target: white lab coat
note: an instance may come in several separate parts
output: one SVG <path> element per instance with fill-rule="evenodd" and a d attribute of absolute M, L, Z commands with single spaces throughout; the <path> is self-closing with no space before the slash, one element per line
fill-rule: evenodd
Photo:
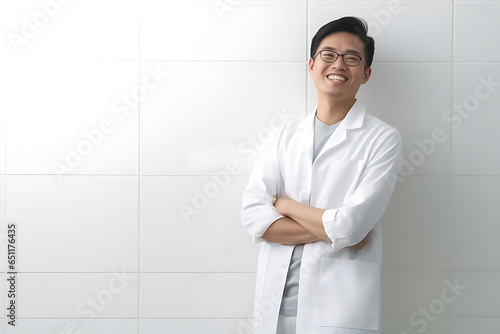
<path fill-rule="evenodd" d="M 401 151 L 401 136 L 397 130 L 378 119 L 366 113 L 363 105 L 357 101 L 312 163 L 315 112 L 285 126 L 270 149 L 257 161 L 243 196 L 241 216 L 242 225 L 253 237 L 256 242 L 262 242 L 258 262 L 253 325 L 255 334 L 275 334 L 283 290 L 293 247 L 268 242 L 261 237 L 270 225 L 282 216 L 276 212 L 273 203 L 279 197 L 285 196 L 304 204 L 319 208 L 327 209 L 321 218 L 331 242 L 322 241 L 306 244 L 304 248 L 300 274 L 297 319 L 297 334 L 373 334 L 379 332 L 380 312 L 381 230 L 379 222 L 387 206 L 396 182 Z M 367 244 L 360 250 L 345 248 L 360 242 L 371 231 Z"/>

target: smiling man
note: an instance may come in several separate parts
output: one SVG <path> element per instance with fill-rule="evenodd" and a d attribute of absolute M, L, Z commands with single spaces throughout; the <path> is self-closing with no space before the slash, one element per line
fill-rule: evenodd
<path fill-rule="evenodd" d="M 367 113 L 367 108 L 355 99 L 360 86 L 369 81 L 374 51 L 374 40 L 368 36 L 365 22 L 355 17 L 344 17 L 322 26 L 312 40 L 308 68 L 317 90 L 318 102 L 315 112 L 298 121 L 288 124 L 282 131 L 276 141 L 256 163 L 243 197 L 241 217 L 243 227 L 261 244 L 258 266 L 253 325 L 255 334 L 379 334 L 380 312 L 380 283 L 382 239 L 379 221 L 387 206 L 396 182 L 401 148 L 401 136 L 397 130 Z"/>

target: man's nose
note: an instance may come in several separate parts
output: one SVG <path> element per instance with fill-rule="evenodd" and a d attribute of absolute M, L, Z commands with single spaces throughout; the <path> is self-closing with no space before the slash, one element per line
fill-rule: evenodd
<path fill-rule="evenodd" d="M 343 56 L 339 55 L 335 61 L 329 65 L 333 68 L 345 68 L 346 66 L 343 60 Z"/>

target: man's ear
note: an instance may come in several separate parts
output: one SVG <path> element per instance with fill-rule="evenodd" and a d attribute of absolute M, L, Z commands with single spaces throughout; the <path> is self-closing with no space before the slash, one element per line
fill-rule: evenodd
<path fill-rule="evenodd" d="M 312 74 L 312 72 L 314 65 L 314 59 L 312 58 L 309 59 L 308 67 L 309 73 Z"/>
<path fill-rule="evenodd" d="M 371 75 L 371 67 L 367 68 L 366 68 L 364 72 L 364 76 L 363 79 L 362 84 L 365 84 L 369 79 Z"/>

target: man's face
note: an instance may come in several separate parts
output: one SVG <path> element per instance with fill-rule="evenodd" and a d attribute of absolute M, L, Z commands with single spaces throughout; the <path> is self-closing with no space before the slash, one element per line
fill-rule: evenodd
<path fill-rule="evenodd" d="M 354 99 L 361 84 L 367 83 L 371 73 L 370 67 L 366 69 L 363 62 L 356 66 L 347 66 L 343 61 L 342 56 L 338 56 L 335 62 L 331 63 L 323 61 L 318 53 L 314 60 L 309 59 L 309 70 L 319 94 L 325 94 L 332 97 L 342 99 Z M 336 32 L 324 38 L 316 52 L 323 50 L 332 50 L 342 54 L 355 54 L 361 56 L 365 62 L 365 54 L 362 40 L 356 35 L 346 32 Z"/>

